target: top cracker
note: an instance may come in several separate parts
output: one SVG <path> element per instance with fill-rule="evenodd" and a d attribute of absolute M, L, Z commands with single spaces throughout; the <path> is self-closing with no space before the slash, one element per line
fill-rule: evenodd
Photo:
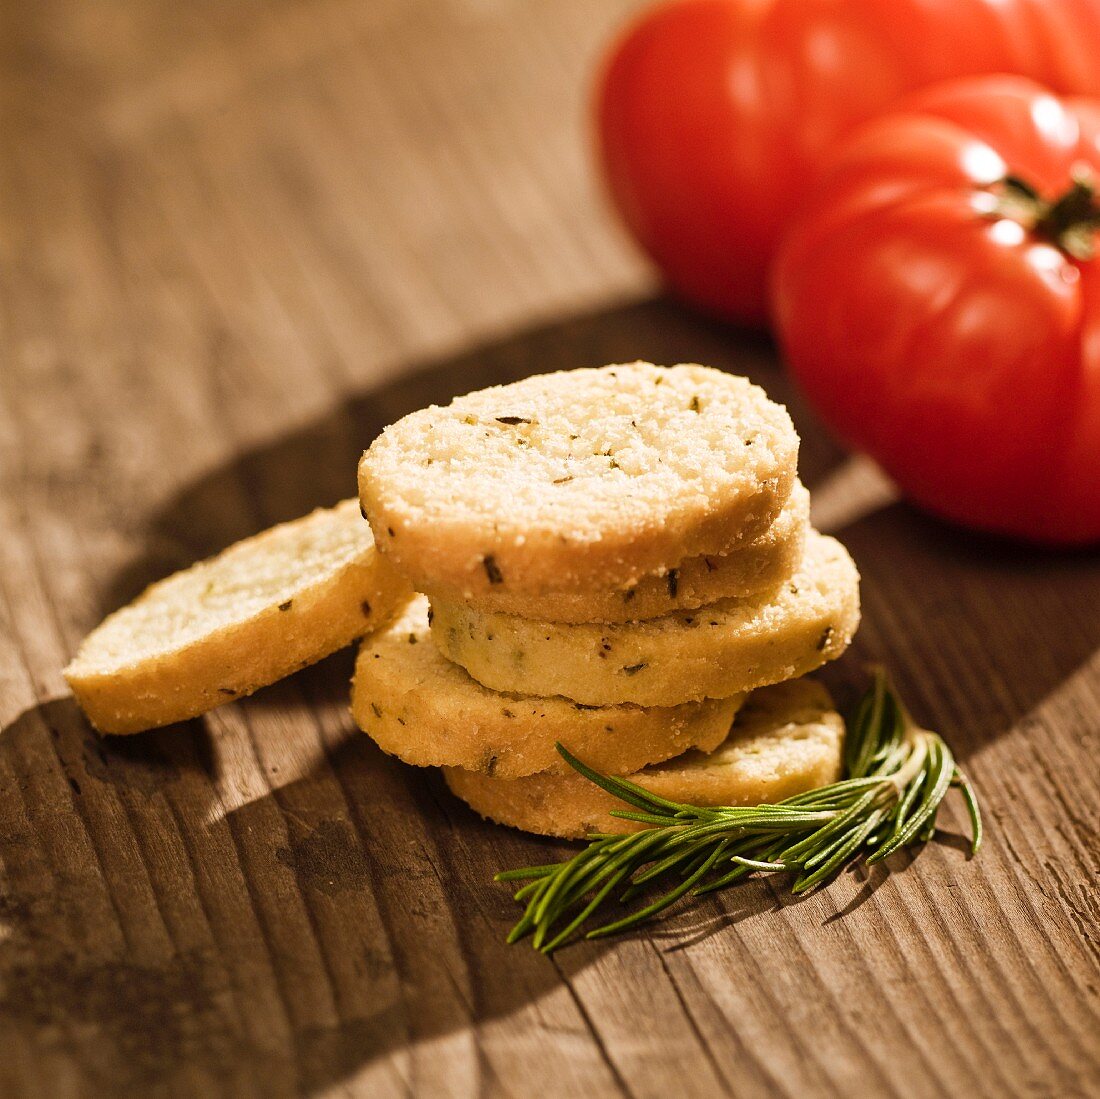
<path fill-rule="evenodd" d="M 449 588 L 466 600 L 504 584 L 536 594 L 622 588 L 649 574 L 661 574 L 691 555 L 720 554 L 766 530 L 783 506 L 795 480 L 799 439 L 787 412 L 746 379 L 699 365 L 656 366 L 640 362 L 534 376 L 513 384 L 485 389 L 411 414 L 385 430 L 364 455 L 359 466 L 360 498 L 381 551 L 418 587 Z"/>

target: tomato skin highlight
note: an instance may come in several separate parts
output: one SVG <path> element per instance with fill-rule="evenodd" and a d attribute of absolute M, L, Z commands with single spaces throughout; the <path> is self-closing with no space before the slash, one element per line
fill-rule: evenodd
<path fill-rule="evenodd" d="M 677 294 L 709 313 L 755 326 L 768 322 L 767 278 L 775 248 L 839 139 L 907 93 L 946 78 L 993 72 L 1020 73 L 1063 93 L 1100 95 L 1100 2 L 1096 0 L 671 0 L 643 14 L 612 49 L 598 84 L 595 105 L 600 154 L 610 194 L 626 224 Z"/>
<path fill-rule="evenodd" d="M 763 301 L 755 291 L 766 273 L 762 261 L 778 228 L 768 193 L 761 188 L 744 189 L 743 180 L 764 178 L 773 172 L 767 114 L 751 109 L 760 96 L 755 86 L 760 79 L 754 43 L 760 5 L 711 0 L 663 5 L 642 20 L 615 51 L 603 76 L 597 104 L 597 120 L 604 171 L 613 199 L 629 228 L 678 293 L 709 312 L 732 314 L 757 324 L 765 320 Z M 736 240 L 745 271 L 732 271 L 726 253 L 726 242 Z M 717 89 L 729 88 L 729 109 L 725 109 Z M 749 101 L 740 111 L 735 104 L 742 99 Z"/>
<path fill-rule="evenodd" d="M 986 76 L 937 85 L 855 132 L 826 172 L 812 201 L 790 231 L 774 265 L 773 301 L 781 347 L 796 378 L 827 423 L 849 444 L 874 456 L 907 496 L 933 513 L 970 527 L 1044 543 L 1085 544 L 1100 541 L 1100 259 L 1076 260 L 1027 219 L 993 207 L 1001 177 L 1025 178 L 1048 200 L 1068 190 L 1083 166 L 1100 179 L 1100 103 L 1059 99 L 1024 78 Z"/>

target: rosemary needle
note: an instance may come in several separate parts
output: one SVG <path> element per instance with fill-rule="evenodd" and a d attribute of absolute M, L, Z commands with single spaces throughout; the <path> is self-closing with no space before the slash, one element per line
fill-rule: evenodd
<path fill-rule="evenodd" d="M 970 822 L 972 854 L 982 845 L 982 821 L 976 795 L 943 739 L 914 722 L 880 670 L 849 721 L 844 754 L 846 778 L 771 805 L 708 807 L 673 802 L 623 778 L 600 775 L 558 745 L 558 751 L 577 772 L 626 804 L 611 815 L 651 826 L 640 832 L 590 835 L 587 846 L 564 862 L 501 872 L 497 881 L 524 882 L 514 896 L 526 909 L 508 937 L 510 943 L 531 934 L 535 948 L 548 953 L 574 938 L 595 914 L 618 908 L 620 915 L 583 933 L 590 939 L 619 933 L 655 916 L 687 894 L 696 896 L 727 887 L 751 873 L 793 873 L 792 891 L 799 894 L 826 884 L 856 857 L 877 863 L 901 848 L 931 839 L 940 805 L 952 785 L 960 789 Z M 663 893 L 640 909 L 625 912 L 623 907 L 659 879 L 678 879 Z"/>

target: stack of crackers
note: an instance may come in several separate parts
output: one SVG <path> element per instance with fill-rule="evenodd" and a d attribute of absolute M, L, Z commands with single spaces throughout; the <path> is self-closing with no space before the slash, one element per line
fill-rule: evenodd
<path fill-rule="evenodd" d="M 822 686 L 800 677 L 844 652 L 859 622 L 858 573 L 843 546 L 809 527 L 809 495 L 797 479 L 798 437 L 786 411 L 747 380 L 695 364 L 664 368 L 641 362 L 532 377 L 414 413 L 387 429 L 363 456 L 359 471 L 361 504 L 382 554 L 419 594 L 391 624 L 362 643 L 353 684 L 353 716 L 383 749 L 414 765 L 442 767 L 449 787 L 483 816 L 539 833 L 570 836 L 625 827 L 607 816 L 615 801 L 572 771 L 556 748 L 560 744 L 597 771 L 628 777 L 675 800 L 708 805 L 779 800 L 838 777 L 843 726 Z"/>
<path fill-rule="evenodd" d="M 636 363 L 537 376 L 416 412 L 388 428 L 362 457 L 359 498 L 273 528 L 155 585 L 88 635 L 66 674 L 75 696 L 99 731 L 125 734 L 185 719 L 247 694 L 363 637 L 351 692 L 354 720 L 386 751 L 413 765 L 442 768 L 449 787 L 485 817 L 540 833 L 568 836 L 635 826 L 607 815 L 618 803 L 570 768 L 558 745 L 600 772 L 625 776 L 672 800 L 707 805 L 773 802 L 837 778 L 844 727 L 824 688 L 803 676 L 844 651 L 859 623 L 858 572 L 842 546 L 809 526 L 809 495 L 797 479 L 798 437 L 786 411 L 747 380 L 701 366 Z"/>

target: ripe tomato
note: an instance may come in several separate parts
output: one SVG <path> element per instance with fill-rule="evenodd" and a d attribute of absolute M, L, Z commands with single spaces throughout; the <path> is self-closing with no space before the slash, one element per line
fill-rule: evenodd
<path fill-rule="evenodd" d="M 815 179 L 820 162 L 840 137 L 908 92 L 949 77 L 998 72 L 1023 73 L 1060 92 L 1100 95 L 1100 0 L 671 0 L 641 17 L 611 52 L 596 95 L 600 150 L 611 195 L 630 229 L 680 295 L 710 312 L 753 324 L 766 321 L 766 275 L 778 238 Z"/>
<path fill-rule="evenodd" d="M 848 442 L 876 458 L 911 498 L 935 513 L 969 526 L 1057 544 L 1100 541 L 1100 260 L 1091 258 L 1100 212 L 1093 189 L 1100 180 L 1100 100 L 1060 100 L 1029 80 L 1006 76 L 971 78 L 932 87 L 854 134 L 825 175 L 810 206 L 789 233 L 774 266 L 774 304 L 781 344 L 793 372 L 822 415 Z"/>

